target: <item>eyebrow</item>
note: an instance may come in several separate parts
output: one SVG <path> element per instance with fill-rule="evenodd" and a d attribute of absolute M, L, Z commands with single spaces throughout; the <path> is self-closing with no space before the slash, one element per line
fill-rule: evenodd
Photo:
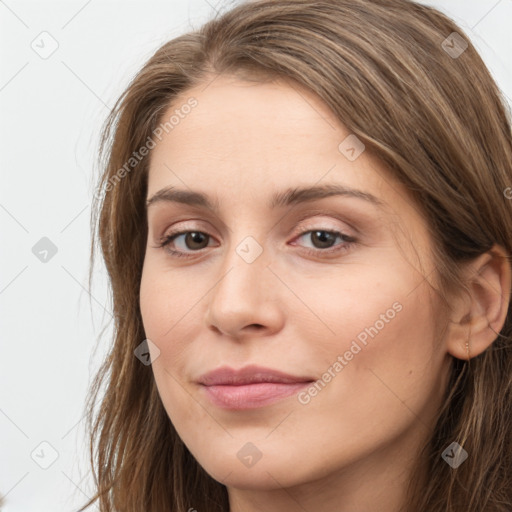
<path fill-rule="evenodd" d="M 357 198 L 370 203 L 379 208 L 383 208 L 385 205 L 383 201 L 370 193 L 338 184 L 327 184 L 319 186 L 294 187 L 273 194 L 268 204 L 269 209 L 273 209 L 334 196 L 341 196 Z M 202 207 L 217 213 L 219 212 L 219 206 L 218 201 L 213 202 L 204 194 L 200 192 L 189 190 L 177 189 L 173 187 L 166 187 L 155 193 L 151 198 L 146 201 L 146 208 L 153 204 L 160 202 L 175 202 L 195 206 Z"/>

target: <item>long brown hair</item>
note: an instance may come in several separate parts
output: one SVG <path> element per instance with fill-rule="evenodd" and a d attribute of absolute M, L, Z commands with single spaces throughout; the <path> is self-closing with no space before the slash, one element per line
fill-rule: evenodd
<path fill-rule="evenodd" d="M 91 387 L 87 403 L 91 461 L 97 493 L 81 510 L 98 500 L 101 512 L 187 512 L 191 507 L 200 511 L 225 512 L 229 510 L 227 490 L 200 467 L 178 436 L 163 407 L 150 369 L 133 356 L 135 349 L 145 338 L 139 305 L 139 290 L 147 236 L 145 205 L 149 156 L 140 157 L 140 149 L 154 139 L 164 111 L 192 86 L 212 80 L 219 72 L 257 80 L 277 76 L 303 85 L 318 95 L 339 119 L 410 190 L 429 225 L 442 297 L 450 291 L 468 287 L 461 278 L 460 263 L 478 257 L 497 243 L 512 255 L 512 208 L 505 192 L 512 184 L 512 137 L 510 108 L 471 42 L 453 21 L 435 9 L 406 0 L 256 0 L 243 3 L 215 17 L 198 30 L 173 39 L 156 51 L 117 101 L 106 122 L 100 144 L 101 177 L 98 182 L 91 221 L 95 232 L 91 252 L 91 277 L 97 236 L 111 283 L 115 339 Z M 418 457 L 418 470 L 411 476 L 406 512 L 510 512 L 512 508 L 512 310 L 509 302 L 506 321 L 491 347 L 468 362 L 453 358 L 450 380 L 435 428 Z M 470 460 L 454 470 L 441 459 L 442 451 L 455 440 L 470 454 Z M 428 476 L 420 486 L 420 471 Z"/>

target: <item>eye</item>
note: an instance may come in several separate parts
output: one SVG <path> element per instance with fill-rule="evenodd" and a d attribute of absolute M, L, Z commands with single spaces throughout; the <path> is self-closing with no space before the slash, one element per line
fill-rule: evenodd
<path fill-rule="evenodd" d="M 306 253 L 317 256 L 343 252 L 348 250 L 358 241 L 353 237 L 338 231 L 323 229 L 313 229 L 301 233 L 295 240 L 309 236 L 313 244 L 313 248 L 306 248 Z M 164 235 L 157 246 L 163 248 L 174 257 L 191 257 L 193 252 L 199 252 L 207 247 L 209 241 L 212 237 L 206 233 L 199 231 L 180 231 Z M 341 240 L 341 244 L 334 245 L 337 239 Z M 171 243 L 174 247 L 179 246 L 179 250 L 171 248 Z"/>
<path fill-rule="evenodd" d="M 173 256 L 184 257 L 188 256 L 186 252 L 188 248 L 192 252 L 196 252 L 208 246 L 208 243 L 205 244 L 205 240 L 207 241 L 211 238 L 210 235 L 200 231 L 182 231 L 180 232 L 170 233 L 161 240 L 158 247 L 162 247 Z M 182 244 L 182 249 L 178 250 L 174 250 L 169 247 L 171 243 L 175 243 L 180 237 L 184 237 L 181 241 L 184 246 Z"/>
<path fill-rule="evenodd" d="M 296 239 L 307 238 L 312 242 L 314 248 L 308 248 L 308 253 L 318 255 L 321 253 L 325 253 L 329 254 L 336 253 L 350 249 L 356 242 L 355 238 L 338 231 L 334 231 L 325 229 L 315 229 L 302 232 Z M 343 243 L 334 246 L 336 239 L 340 239 Z"/>

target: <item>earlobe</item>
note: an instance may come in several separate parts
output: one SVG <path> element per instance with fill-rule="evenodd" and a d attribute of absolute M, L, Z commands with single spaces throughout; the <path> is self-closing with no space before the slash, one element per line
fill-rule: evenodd
<path fill-rule="evenodd" d="M 454 357 L 465 360 L 479 355 L 485 351 L 496 339 L 505 322 L 510 299 L 511 285 L 511 269 L 509 257 L 506 251 L 500 245 L 494 245 L 491 249 L 468 264 L 465 273 L 469 293 L 465 293 L 453 311 L 450 323 L 450 331 L 447 338 L 447 350 Z"/>

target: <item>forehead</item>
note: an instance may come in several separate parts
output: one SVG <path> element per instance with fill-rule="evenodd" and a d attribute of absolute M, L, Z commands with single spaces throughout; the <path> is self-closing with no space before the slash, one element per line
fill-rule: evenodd
<path fill-rule="evenodd" d="M 182 186 L 202 185 L 210 190 L 229 185 L 251 190 L 256 194 L 270 187 L 284 187 L 294 183 L 311 184 L 324 181 L 339 181 L 352 186 L 372 186 L 375 190 L 383 186 L 384 168 L 365 151 L 352 162 L 342 152 L 353 136 L 316 95 L 295 84 L 283 82 L 263 83 L 244 82 L 232 77 L 219 76 L 213 82 L 190 89 L 175 100 L 162 117 L 162 123 L 173 117 L 173 125 L 161 138 L 151 153 L 148 195 L 160 188 L 183 180 Z M 192 97 L 196 103 L 193 108 L 183 108 Z"/>

